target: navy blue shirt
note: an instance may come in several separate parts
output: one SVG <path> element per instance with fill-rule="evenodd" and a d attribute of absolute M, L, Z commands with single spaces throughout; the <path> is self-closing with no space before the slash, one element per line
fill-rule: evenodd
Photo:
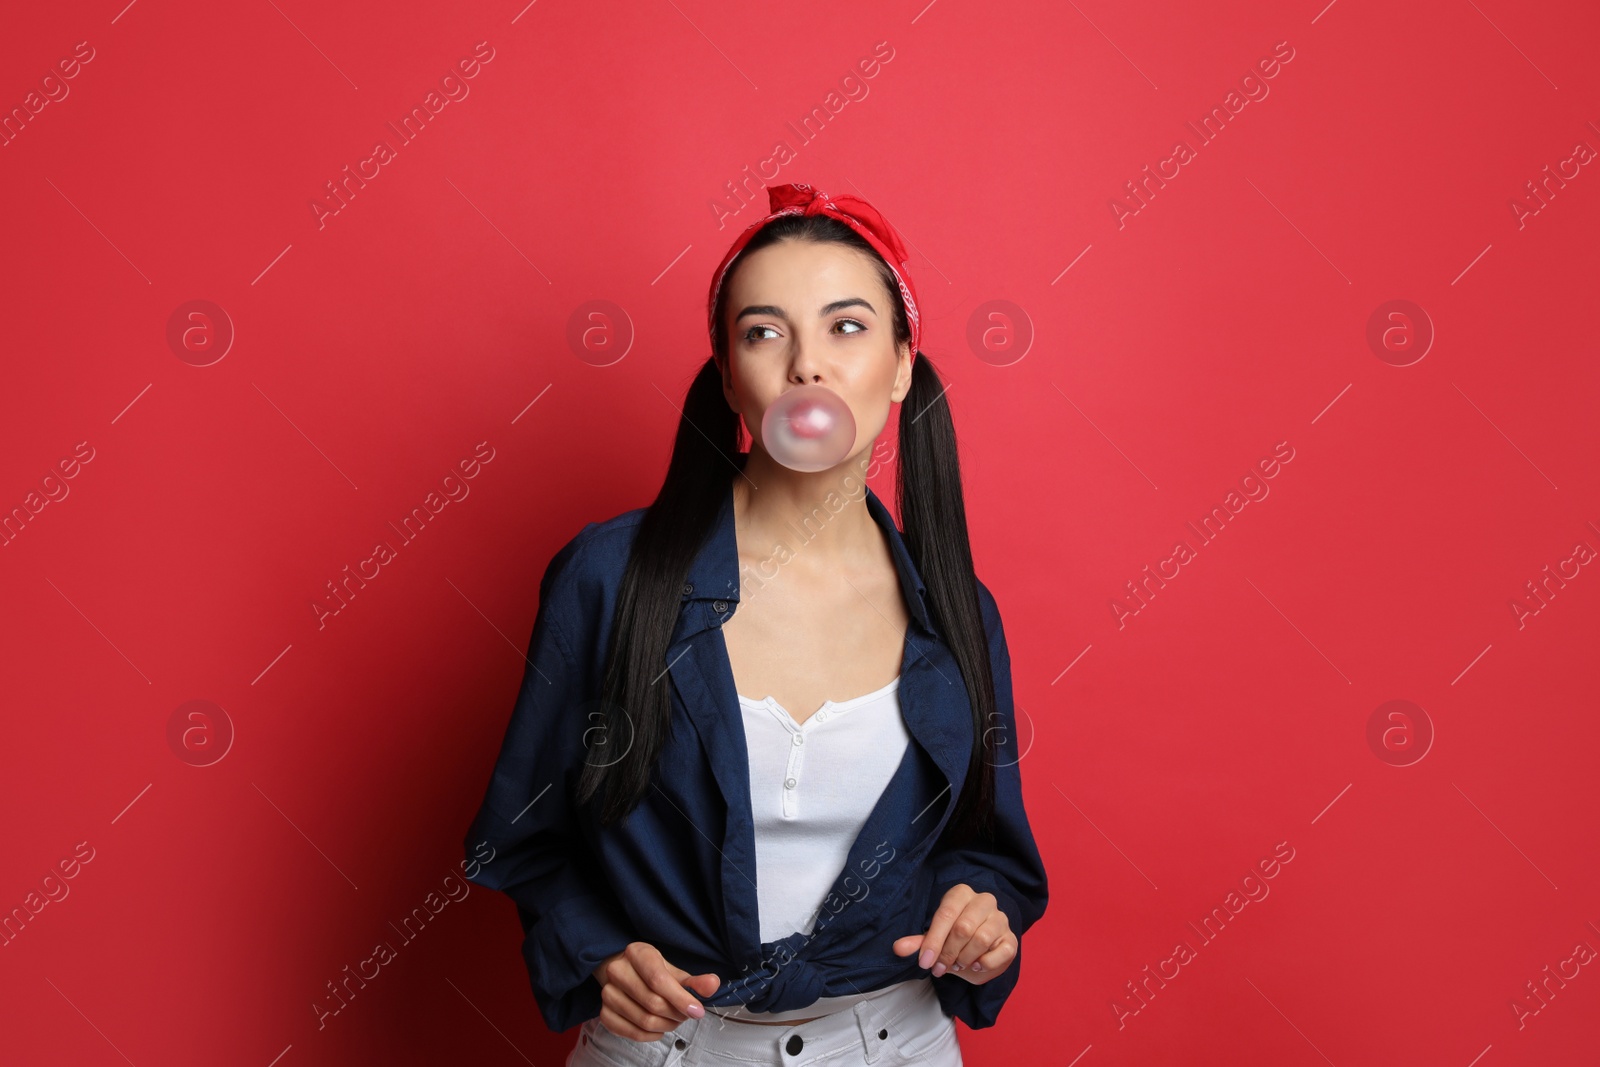
<path fill-rule="evenodd" d="M 932 850 L 962 788 L 973 742 L 972 710 L 956 659 L 931 619 L 926 590 L 889 511 L 869 487 L 865 504 L 887 539 L 910 618 L 898 689 L 901 712 L 913 741 L 851 848 L 810 932 L 763 943 L 759 935 L 757 870 L 746 743 L 738 696 L 720 625 L 738 606 L 740 585 L 731 478 L 717 518 L 682 587 L 680 613 L 661 670 L 671 686 L 672 725 L 649 792 L 628 817 L 601 831 L 592 806 L 569 802 L 586 754 L 583 732 L 598 725 L 600 683 L 620 581 L 644 508 L 586 526 L 555 555 L 544 574 L 524 677 L 486 795 L 465 839 L 468 880 L 512 897 L 526 934 L 522 949 L 537 1004 L 550 1029 L 561 1032 L 599 1015 L 602 1004 L 593 969 L 634 940 L 649 942 L 675 967 L 721 977 L 718 992 L 699 1001 L 713 1007 L 779 1011 L 805 1007 L 820 997 L 866 992 L 915 977 L 931 979 L 944 1012 L 975 1028 L 993 1026 L 1022 969 L 1021 937 L 1047 908 L 1047 876 L 1023 806 L 1009 656 L 999 611 L 988 588 L 978 582 L 1004 742 L 996 770 L 996 835 L 992 847 Z M 925 932 L 946 890 L 960 883 L 994 894 L 1019 940 L 1018 957 L 997 977 L 977 986 L 950 972 L 937 978 L 891 948 L 895 939 Z"/>

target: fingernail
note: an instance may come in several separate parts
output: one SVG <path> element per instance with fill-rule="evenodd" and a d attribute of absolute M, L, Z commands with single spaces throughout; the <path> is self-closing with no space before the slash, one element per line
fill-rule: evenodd
<path fill-rule="evenodd" d="M 933 967 L 932 974 L 935 977 L 942 976 L 945 972 L 946 969 L 944 964 L 940 962 Z"/>
<path fill-rule="evenodd" d="M 929 968 L 932 964 L 935 955 L 932 949 L 924 949 L 919 957 L 919 966 L 924 969 Z"/>
<path fill-rule="evenodd" d="M 702 1018 L 705 1012 L 703 1007 L 697 1004 L 690 1004 L 687 1009 L 688 1014 L 695 1018 Z"/>
<path fill-rule="evenodd" d="M 972 966 L 972 970 L 975 972 L 982 971 L 983 969 L 980 962 L 975 961 Z"/>

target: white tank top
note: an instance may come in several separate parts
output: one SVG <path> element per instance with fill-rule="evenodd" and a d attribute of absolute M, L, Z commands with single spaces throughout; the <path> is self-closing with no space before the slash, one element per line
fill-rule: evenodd
<path fill-rule="evenodd" d="M 759 927 L 762 942 L 777 941 L 797 931 L 810 934 L 824 900 L 845 864 L 849 850 L 905 754 L 911 738 L 900 713 L 897 678 L 877 690 L 842 702 L 828 701 L 802 724 L 772 698 L 739 697 L 747 745 L 756 850 Z M 785 1012 L 745 1012 L 749 1017 L 769 1021 L 820 1016 L 885 991 L 822 998 L 807 1007 Z"/>

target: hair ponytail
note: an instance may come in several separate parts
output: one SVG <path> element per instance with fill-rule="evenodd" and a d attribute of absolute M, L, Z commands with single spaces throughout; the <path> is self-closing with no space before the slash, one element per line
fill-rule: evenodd
<path fill-rule="evenodd" d="M 904 540 L 928 592 L 930 612 L 960 666 L 973 711 L 974 744 L 963 789 L 944 836 L 947 841 L 965 841 L 978 832 L 990 833 L 994 806 L 996 750 L 989 746 L 990 726 L 997 721 L 997 703 L 986 634 L 983 624 L 968 530 L 955 429 L 946 397 L 947 388 L 930 359 L 919 352 L 914 360 L 911 386 L 901 405 L 898 423 L 899 442 L 896 496 Z"/>

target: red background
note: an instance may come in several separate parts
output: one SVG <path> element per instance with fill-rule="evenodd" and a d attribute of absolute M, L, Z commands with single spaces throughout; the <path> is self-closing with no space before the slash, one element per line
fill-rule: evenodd
<path fill-rule="evenodd" d="M 659 484 L 686 383 L 705 356 L 704 286 L 731 237 L 765 205 L 757 172 L 781 140 L 792 150 L 769 177 L 867 197 L 906 234 L 929 317 L 924 347 L 951 384 L 978 567 L 1004 612 L 1029 750 L 1024 782 L 1053 894 L 999 1027 L 960 1035 L 970 1064 L 1546 1065 L 1591 1062 L 1600 1026 L 1600 972 L 1572 957 L 1600 947 L 1594 645 L 1600 622 L 1595 359 L 1593 322 L 1600 173 L 1572 158 L 1600 147 L 1595 7 L 1581 3 L 1263 4 L 720 3 L 214 4 L 112 3 L 19 7 L 0 36 L 0 108 L 38 106 L 0 148 L 6 219 L 1 587 L 6 613 L 3 912 L 60 892 L 0 948 L 0 1060 L 84 1064 L 558 1063 L 575 1035 L 549 1035 L 527 989 L 513 905 L 486 889 L 445 907 L 322 1029 L 312 1006 L 451 875 L 510 713 L 544 564 L 583 524 L 647 503 Z M 390 129 L 482 41 L 493 54 L 409 144 Z M 311 205 L 383 138 L 396 154 L 334 213 Z M 335 614 L 327 587 L 386 538 L 397 555 Z M 1125 587 L 1184 540 L 1195 554 L 1139 607 Z M 1139 201 L 1125 187 L 1182 139 L 1195 155 Z M 1195 956 L 1140 1003 L 1127 987 L 1183 940 Z M 1257 893 L 1208 944 L 1188 926 L 1250 887 Z M 410 510 L 462 491 L 410 542 L 394 530 Z M 1207 543 L 1186 524 L 1231 503 L 1238 513 Z M 1369 741 L 1369 721 L 1391 699 L 1415 708 Z M 93 54 L 68 81 L 43 80 L 84 40 Z M 569 341 L 594 299 L 614 304 L 598 331 Z M 1294 855 L 1265 882 L 1246 879 L 1280 843 Z M 1293 457 L 1265 480 L 1246 477 L 1283 442 Z M 1228 122 L 1205 144 L 1190 128 L 1216 107 Z M 789 125 L 832 105 L 809 141 Z M 453 479 L 483 441 L 492 459 Z"/>

